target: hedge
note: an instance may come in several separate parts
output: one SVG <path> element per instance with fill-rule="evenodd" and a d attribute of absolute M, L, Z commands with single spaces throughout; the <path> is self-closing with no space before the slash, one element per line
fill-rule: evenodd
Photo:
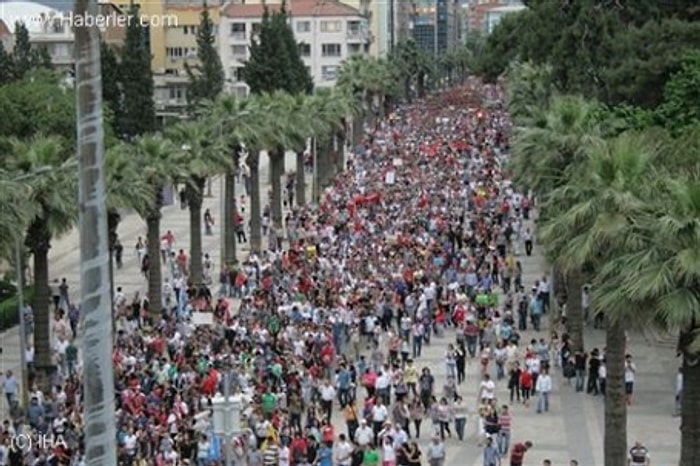
<path fill-rule="evenodd" d="M 15 295 L 4 300 L 0 301 L 0 331 L 4 331 L 13 327 L 19 325 L 18 296 Z M 25 303 L 31 302 L 34 296 L 34 289 L 32 285 L 24 288 L 24 297 Z"/>

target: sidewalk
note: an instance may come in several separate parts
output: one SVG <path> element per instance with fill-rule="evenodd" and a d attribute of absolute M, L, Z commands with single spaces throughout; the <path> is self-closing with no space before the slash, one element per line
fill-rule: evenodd
<path fill-rule="evenodd" d="M 137 290 L 143 294 L 147 291 L 147 282 L 140 271 L 137 255 L 134 247 L 139 236 L 146 240 L 146 223 L 135 213 L 124 214 L 118 230 L 120 241 L 124 247 L 123 268 L 114 270 L 114 287 L 121 287 L 129 300 Z M 75 301 L 80 300 L 80 256 L 78 230 L 74 227 L 70 232 L 53 241 L 49 257 L 49 272 L 50 280 L 66 278 L 70 288 L 70 298 Z M 223 176 L 212 180 L 212 197 L 205 197 L 201 212 L 208 208 L 217 223 L 211 236 L 202 235 L 203 252 L 209 254 L 214 265 L 215 279 L 218 275 L 221 253 L 221 238 L 220 221 L 223 211 Z M 175 249 L 183 248 L 189 255 L 189 210 L 181 209 L 176 195 L 175 204 L 162 208 L 161 235 L 170 229 L 176 237 Z M 2 350 L 0 357 L 0 370 L 4 373 L 9 369 L 19 375 L 21 362 L 19 326 L 0 333 L 0 346 Z M 260 156 L 261 208 L 265 205 L 267 194 L 271 187 L 269 183 L 269 158 L 264 154 Z M 293 171 L 295 167 L 295 153 L 288 152 L 285 161 L 285 172 Z M 249 251 L 249 243 L 236 245 L 239 259 L 245 259 Z M 242 183 L 236 183 L 236 199 L 246 192 Z M 3 401 L 0 408 L 0 419 L 6 416 L 6 407 Z M 246 218 L 250 212 L 249 204 L 246 204 Z M 307 178 L 307 188 L 310 188 L 311 180 Z M 160 259 L 153 262 L 160 264 Z M 267 238 L 263 238 L 264 245 Z"/>

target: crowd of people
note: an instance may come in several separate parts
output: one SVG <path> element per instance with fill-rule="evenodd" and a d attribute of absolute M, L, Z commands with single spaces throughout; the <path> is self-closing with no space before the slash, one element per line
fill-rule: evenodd
<path fill-rule="evenodd" d="M 560 352 L 565 336 L 522 341 L 525 329 L 541 330 L 542 316 L 548 312 L 551 288 L 545 276 L 535 284 L 524 283 L 520 255 L 532 253 L 532 199 L 512 185 L 504 168 L 509 149 L 509 123 L 498 87 L 473 83 L 400 108 L 366 129 L 365 138 L 317 206 L 292 207 L 285 220 L 283 241 L 224 270 L 208 284 L 187 283 L 187 253 L 174 250 L 170 231 L 163 238 L 163 249 L 149 256 L 170 265 L 173 277 L 164 290 L 165 309 L 160 320 L 143 311 L 148 297 L 116 289 L 116 336 L 113 354 L 120 466 L 222 465 L 226 449 L 237 466 L 390 466 L 445 465 L 451 442 L 466 440 L 467 419 L 474 419 L 485 466 L 521 465 L 533 442 L 513 440 L 512 403 L 531 403 L 539 414 L 549 410 L 550 368 L 569 364 Z M 0 464 L 82 465 L 80 359 L 72 349 L 76 328 L 58 311 L 52 334 L 59 368 L 48 392 L 32 388 L 28 410 L 3 424 Z M 214 434 L 211 418 L 211 398 L 220 392 L 243 393 L 242 432 L 229 441 Z M 11 437 L 27 430 L 61 436 L 66 442 L 52 448 L 12 449 Z M 477 394 L 463 387 L 468 360 L 479 361 L 482 378 Z M 443 367 L 428 367 L 420 362 L 426 345 L 444 345 Z M 194 312 L 212 312 L 213 324 L 195 325 Z M 510 401 L 496 397 L 496 381 L 508 382 Z M 144 246 L 137 252 L 143 257 L 149 255 Z"/>

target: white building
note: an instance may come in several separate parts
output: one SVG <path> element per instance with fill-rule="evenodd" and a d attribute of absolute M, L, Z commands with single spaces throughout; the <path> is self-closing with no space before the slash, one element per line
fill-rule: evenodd
<path fill-rule="evenodd" d="M 489 35 L 499 22 L 508 14 L 515 13 L 525 9 L 526 7 L 521 4 L 512 4 L 514 5 L 509 5 L 493 8 L 487 11 L 486 12 L 485 23 L 486 31 Z"/>
<path fill-rule="evenodd" d="M 74 35 L 71 28 L 73 23 L 71 13 L 55 9 L 40 3 L 25 1 L 11 1 L 9 2 L 0 2 L 0 39 L 7 50 L 11 50 L 14 45 L 14 31 L 16 22 L 22 22 L 29 33 L 29 40 L 33 47 L 45 47 L 51 57 L 53 65 L 60 70 L 72 70 L 74 63 Z M 108 43 L 121 42 L 125 30 L 115 19 L 99 28 L 103 37 Z M 116 10 L 106 1 L 98 1 L 99 13 L 104 16 L 116 14 Z"/>
<path fill-rule="evenodd" d="M 343 61 L 352 55 L 369 53 L 369 36 L 366 20 L 358 10 L 334 0 L 292 0 L 287 3 L 287 10 L 302 57 L 311 75 L 316 86 L 330 86 L 334 84 Z M 263 4 L 240 4 L 235 3 L 225 6 L 222 12 L 219 33 L 219 52 L 226 75 L 229 91 L 241 95 L 248 94 L 248 88 L 241 78 L 241 70 L 249 56 L 249 45 L 252 37 L 260 26 L 264 8 Z M 271 12 L 279 8 L 279 5 L 269 5 Z"/>

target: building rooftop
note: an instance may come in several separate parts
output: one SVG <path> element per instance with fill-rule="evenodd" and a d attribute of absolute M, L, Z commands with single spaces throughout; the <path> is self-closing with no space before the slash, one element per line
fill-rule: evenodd
<path fill-rule="evenodd" d="M 14 33 L 14 25 L 17 21 L 22 22 L 30 33 L 40 33 L 44 32 L 44 27 L 49 17 L 61 16 L 63 13 L 57 9 L 38 3 L 32 2 L 16 1 L 10 2 L 0 1 L 0 20 L 5 23 L 10 30 Z"/>
<path fill-rule="evenodd" d="M 336 0 L 288 0 L 286 7 L 288 14 L 299 17 L 317 17 L 350 16 L 360 16 L 360 11 Z M 262 4 L 228 4 L 222 12 L 222 16 L 233 18 L 258 18 L 262 17 L 265 6 Z M 271 4 L 267 6 L 271 12 L 279 11 L 282 5 L 278 4 Z"/>

